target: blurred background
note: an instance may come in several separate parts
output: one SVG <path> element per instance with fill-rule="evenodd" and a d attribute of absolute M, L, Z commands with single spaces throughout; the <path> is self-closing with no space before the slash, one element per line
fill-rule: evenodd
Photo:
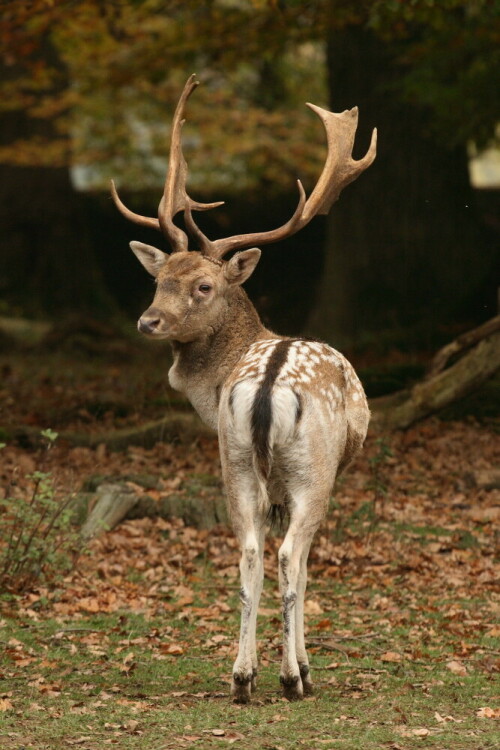
<path fill-rule="evenodd" d="M 289 218 L 297 202 L 295 181 L 299 176 L 310 193 L 322 169 L 326 151 L 322 124 L 304 104 L 307 100 L 337 112 L 358 105 L 360 117 L 354 157 L 365 154 L 373 126 L 379 129 L 378 155 L 374 165 L 343 193 L 328 217 L 321 217 L 288 241 L 268 247 L 247 288 L 266 324 L 284 334 L 311 334 L 364 359 L 425 354 L 497 313 L 500 167 L 494 139 L 498 136 L 500 79 L 499 10 L 495 0 L 318 0 L 311 2 L 268 0 L 36 0 L 3 4 L 1 22 L 0 179 L 2 242 L 0 257 L 1 318 L 64 324 L 90 320 L 130 328 L 153 296 L 151 281 L 128 249 L 130 239 L 143 240 L 168 251 L 162 237 L 126 222 L 111 202 L 108 184 L 113 177 L 125 202 L 135 211 L 155 216 L 166 171 L 171 118 L 186 78 L 195 71 L 202 83 L 189 103 L 183 143 L 190 174 L 187 188 L 196 200 L 226 200 L 225 206 L 196 217 L 210 238 L 273 228 Z"/>
<path fill-rule="evenodd" d="M 218 747 L 239 740 L 238 747 L 493 748 L 498 640 L 495 555 L 499 548 L 500 317 L 497 306 L 500 223 L 500 0 L 0 0 L 0 629 L 3 655 L 0 734 L 11 748 L 144 748 Z M 313 336 L 343 351 L 355 366 L 369 397 L 372 420 L 364 451 L 337 487 L 311 556 L 307 635 L 319 676 L 320 700 L 291 708 L 276 697 L 279 605 L 276 559 L 280 531 L 268 541 L 260 646 L 264 657 L 259 701 L 234 714 L 224 695 L 236 628 L 238 561 L 237 543 L 224 524 L 225 510 L 216 437 L 194 416 L 186 399 L 169 387 L 170 346 L 141 337 L 135 322 L 152 301 L 155 285 L 127 246 L 135 239 L 169 251 L 162 235 L 130 223 L 117 211 L 109 192 L 113 178 L 126 205 L 139 214 L 156 216 L 166 171 L 173 114 L 186 79 L 195 72 L 201 83 L 189 101 L 183 135 L 190 197 L 201 202 L 225 201 L 224 206 L 195 216 L 210 239 L 276 228 L 289 219 L 297 204 L 297 177 L 309 195 L 322 171 L 327 149 L 322 123 L 305 101 L 337 112 L 360 107 L 354 157 L 365 155 L 373 128 L 378 127 L 378 158 L 324 215 L 284 242 L 267 246 L 246 288 L 266 325 L 282 334 Z"/>

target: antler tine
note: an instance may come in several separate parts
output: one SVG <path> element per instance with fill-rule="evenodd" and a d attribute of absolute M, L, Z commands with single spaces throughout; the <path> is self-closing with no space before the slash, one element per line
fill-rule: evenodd
<path fill-rule="evenodd" d="M 187 165 L 182 152 L 181 136 L 185 104 L 191 94 L 200 83 L 194 74 L 187 80 L 175 111 L 171 132 L 171 141 L 169 161 L 163 194 L 158 210 L 158 218 L 147 217 L 135 213 L 126 207 L 120 199 L 113 181 L 111 183 L 111 193 L 116 206 L 126 218 L 140 225 L 163 231 L 169 242 L 173 252 L 188 251 L 188 238 L 185 232 L 174 224 L 173 218 L 179 211 L 192 210 L 207 210 L 220 206 L 224 202 L 200 203 L 193 200 L 186 194 Z M 195 224 L 191 217 L 191 226 Z M 205 245 L 204 249 L 209 250 Z"/>
<path fill-rule="evenodd" d="M 358 107 L 339 113 L 333 113 L 311 104 L 307 104 L 320 117 L 324 125 L 327 138 L 328 155 L 321 175 L 307 202 L 301 182 L 298 181 L 300 196 L 299 205 L 289 222 L 277 229 L 266 232 L 234 236 L 214 241 L 210 253 L 219 259 L 231 250 L 272 243 L 292 235 L 301 229 L 317 214 L 327 214 L 345 186 L 351 182 L 372 163 L 376 155 L 377 130 L 373 130 L 370 146 L 365 156 L 359 161 L 352 160 L 352 152 L 358 117 Z"/>
<path fill-rule="evenodd" d="M 358 120 L 358 107 L 339 113 L 333 113 L 307 102 L 307 106 L 319 116 L 323 123 L 327 137 L 328 153 L 324 168 L 318 181 L 306 204 L 303 217 L 305 223 L 318 214 L 327 214 L 345 186 L 356 179 L 374 160 L 376 155 L 377 129 L 373 129 L 371 141 L 368 151 L 362 159 L 356 161 L 352 157 L 352 151 Z"/>
<path fill-rule="evenodd" d="M 188 247 L 188 238 L 184 231 L 173 223 L 173 218 L 179 211 L 206 210 L 220 206 L 224 202 L 218 202 L 205 204 L 194 201 L 187 195 L 186 184 L 188 169 L 182 150 L 181 137 L 185 105 L 189 97 L 199 84 L 194 73 L 187 81 L 175 110 L 171 134 L 171 142 L 169 163 L 162 200 L 160 202 L 158 214 L 160 226 L 170 241 L 173 251 L 186 251 Z M 190 223 L 194 225 L 192 218 Z"/>
<path fill-rule="evenodd" d="M 184 210 L 184 221 L 190 236 L 198 242 L 202 254 L 210 256 L 213 244 L 195 223 L 192 214 L 190 205 L 188 203 Z"/>
<path fill-rule="evenodd" d="M 124 217 L 140 225 L 160 230 L 160 224 L 158 219 L 137 214 L 133 212 L 125 206 L 119 197 L 113 180 L 111 180 L 111 194 L 115 204 Z"/>

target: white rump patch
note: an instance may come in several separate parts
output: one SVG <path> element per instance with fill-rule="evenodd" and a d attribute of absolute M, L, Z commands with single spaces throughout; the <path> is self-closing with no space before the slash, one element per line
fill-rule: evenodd
<path fill-rule="evenodd" d="M 270 433 L 270 446 L 276 444 L 281 445 L 294 436 L 296 424 L 297 408 L 298 404 L 296 395 L 289 387 L 285 386 L 275 385 L 272 394 L 272 419 Z"/>
<path fill-rule="evenodd" d="M 232 407 L 233 416 L 232 421 L 233 430 L 237 438 L 239 443 L 247 447 L 252 446 L 251 416 L 252 408 L 259 385 L 256 379 L 250 378 L 237 383 L 233 386 Z"/>

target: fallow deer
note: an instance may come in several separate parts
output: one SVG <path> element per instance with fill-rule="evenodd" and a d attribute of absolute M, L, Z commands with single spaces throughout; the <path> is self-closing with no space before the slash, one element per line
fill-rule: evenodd
<path fill-rule="evenodd" d="M 363 445 L 370 415 L 364 392 L 352 366 L 341 354 L 323 342 L 280 336 L 265 328 L 241 285 L 250 277 L 262 253 L 255 247 L 284 239 L 301 229 L 317 214 L 326 214 L 343 189 L 373 162 L 376 152 L 376 129 L 366 156 L 356 162 L 351 156 L 358 116 L 357 107 L 338 114 L 307 104 L 321 118 L 326 132 L 328 152 L 322 175 L 308 199 L 299 180 L 299 203 L 290 221 L 275 230 L 211 240 L 196 226 L 191 213 L 216 207 L 221 203 L 202 204 L 195 201 L 186 193 L 187 166 L 182 153 L 181 136 L 186 101 L 198 84 L 194 74 L 186 83 L 174 115 L 168 171 L 157 219 L 134 214 L 122 203 L 112 182 L 112 195 L 119 210 L 128 220 L 163 231 L 172 253 L 135 241 L 129 245 L 147 271 L 155 277 L 157 286 L 152 305 L 139 317 L 138 330 L 150 338 L 170 340 L 174 361 L 168 375 L 171 386 L 185 394 L 203 420 L 218 432 L 229 518 L 241 546 L 241 626 L 238 654 L 233 668 L 231 694 L 236 702 L 248 702 L 256 685 L 257 659 L 255 635 L 257 613 L 263 580 L 263 551 L 265 531 L 272 508 L 285 508 L 289 523 L 279 554 L 279 581 L 283 619 L 283 653 L 280 680 L 285 698 L 299 699 L 313 690 L 304 638 L 304 598 L 309 550 L 314 535 L 325 514 L 336 477 Z M 173 222 L 177 213 L 183 212 L 186 232 Z M 188 252 L 188 234 L 197 249 Z M 228 259 L 224 259 L 230 251 L 238 251 Z"/>

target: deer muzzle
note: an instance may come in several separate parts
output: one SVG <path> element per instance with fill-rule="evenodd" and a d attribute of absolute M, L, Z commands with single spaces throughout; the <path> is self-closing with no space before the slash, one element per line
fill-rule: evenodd
<path fill-rule="evenodd" d="M 167 338 L 170 331 L 177 321 L 176 317 L 159 309 L 154 307 L 149 307 L 140 318 L 137 325 L 140 332 L 146 335 L 155 336 L 161 335 Z"/>

